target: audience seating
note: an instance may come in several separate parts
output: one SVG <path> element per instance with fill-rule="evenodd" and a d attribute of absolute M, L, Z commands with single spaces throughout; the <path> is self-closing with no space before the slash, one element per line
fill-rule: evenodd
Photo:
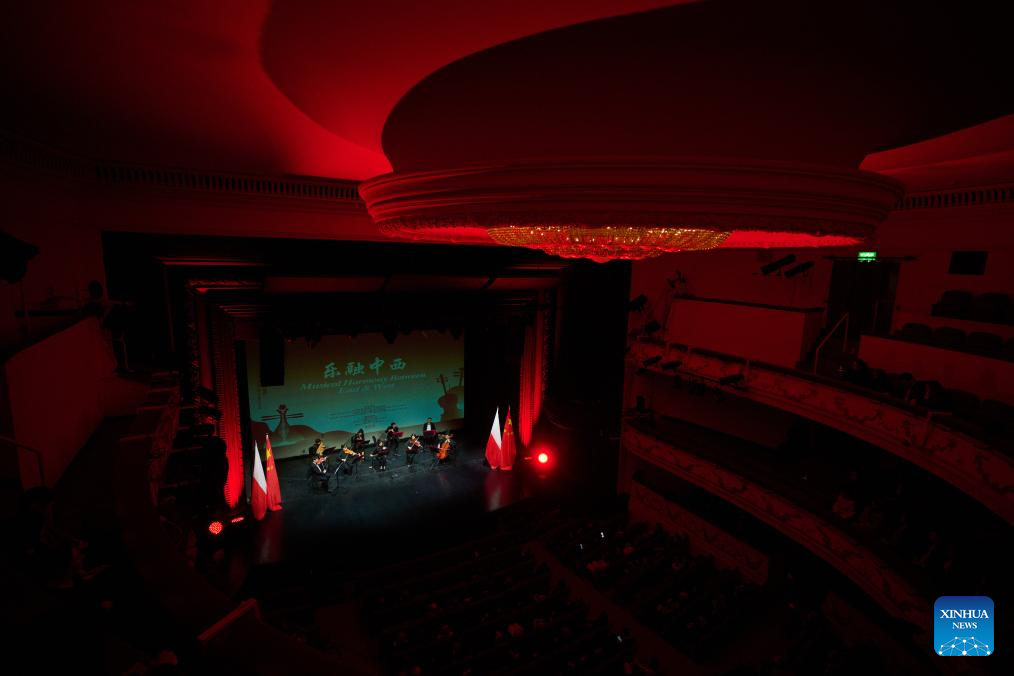
<path fill-rule="evenodd" d="M 970 291 L 952 290 L 943 293 L 940 299 L 932 308 L 932 315 L 964 319 L 969 317 L 973 299 L 973 295 Z"/>
<path fill-rule="evenodd" d="M 976 296 L 972 304 L 971 313 L 971 319 L 982 322 L 1002 324 L 1007 322 L 1011 301 L 1008 295 L 1001 293 L 984 293 Z"/>
<path fill-rule="evenodd" d="M 463 674 L 535 674 L 568 672 L 589 673 L 623 673 L 634 653 L 632 640 L 617 641 L 604 616 L 590 620 L 586 605 L 570 598 L 565 584 L 552 584 L 547 565 L 535 563 L 522 545 L 520 533 L 500 533 L 467 545 L 376 571 L 376 583 L 364 585 L 359 599 L 364 622 L 378 637 L 381 657 L 389 673 Z"/>
<path fill-rule="evenodd" d="M 948 349 L 961 349 L 964 345 L 966 338 L 965 332 L 951 327 L 938 327 L 933 332 L 931 344 Z"/>
<path fill-rule="evenodd" d="M 1014 407 L 999 401 L 987 400 L 990 404 L 984 412 L 977 395 L 961 390 L 944 388 L 938 381 L 917 381 L 909 374 L 886 374 L 882 369 L 870 369 L 862 360 L 855 360 L 845 371 L 845 380 L 850 383 L 898 398 L 902 402 L 919 406 L 931 411 L 950 414 L 957 420 L 945 420 L 968 433 L 989 439 L 1000 451 L 1014 452 L 1014 425 L 998 424 L 1003 416 L 1014 414 Z"/>
<path fill-rule="evenodd" d="M 695 659 L 711 658 L 730 645 L 750 617 L 758 610 L 759 588 L 742 580 L 738 572 L 717 569 L 710 557 L 692 557 L 686 538 L 670 535 L 659 527 L 628 523 L 625 514 L 616 514 L 605 518 L 576 522 L 557 530 L 548 543 L 548 548 L 562 563 L 589 580 L 598 589 L 631 612 L 683 653 Z"/>
<path fill-rule="evenodd" d="M 927 325 L 919 323 L 907 323 L 902 328 L 897 335 L 906 340 L 916 342 L 929 343 L 932 337 L 932 329 Z"/>
<path fill-rule="evenodd" d="M 1001 356 L 1003 352 L 1004 343 L 1003 339 L 999 335 L 985 332 L 970 332 L 966 338 L 965 348 L 970 351 L 979 353 L 988 356 Z"/>
<path fill-rule="evenodd" d="M 957 290 L 951 290 L 943 293 L 939 301 L 932 306 L 931 315 L 945 317 L 997 324 L 1014 324 L 1014 304 L 1009 294 L 997 292 L 989 292 L 976 295 L 969 291 Z"/>

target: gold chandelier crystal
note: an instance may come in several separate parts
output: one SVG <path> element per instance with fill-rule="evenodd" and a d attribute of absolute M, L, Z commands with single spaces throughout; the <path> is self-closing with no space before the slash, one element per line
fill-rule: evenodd
<path fill-rule="evenodd" d="M 487 233 L 496 243 L 507 246 L 534 248 L 565 258 L 588 258 L 598 261 L 617 259 L 636 260 L 660 255 L 667 252 L 705 250 L 717 248 L 731 235 L 726 231 L 698 228 L 673 227 L 619 226 L 586 227 L 567 225 L 510 225 L 488 228 Z"/>

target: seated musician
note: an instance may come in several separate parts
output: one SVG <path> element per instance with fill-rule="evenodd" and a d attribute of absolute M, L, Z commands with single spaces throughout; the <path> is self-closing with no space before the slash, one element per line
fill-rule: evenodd
<path fill-rule="evenodd" d="M 310 464 L 307 471 L 309 480 L 316 482 L 323 482 L 328 479 L 326 458 L 322 455 L 312 454 Z"/>
<path fill-rule="evenodd" d="M 353 448 L 353 450 L 358 451 L 362 450 L 362 448 L 366 446 L 366 440 L 364 431 L 361 427 L 353 436 L 351 441 Z"/>
<path fill-rule="evenodd" d="M 363 452 L 356 452 L 347 446 L 344 446 L 338 454 L 339 463 L 336 471 L 340 469 L 346 474 L 351 474 L 356 467 L 356 463 L 363 460 L 364 456 Z"/>
<path fill-rule="evenodd" d="M 308 449 L 308 455 L 313 456 L 322 454 L 323 444 L 322 440 L 318 438 L 313 443 Z"/>
<path fill-rule="evenodd" d="M 376 459 L 375 469 L 382 471 L 387 469 L 387 458 L 389 451 L 386 445 L 382 442 L 377 442 L 375 451 L 373 455 Z"/>
<path fill-rule="evenodd" d="M 452 444 L 453 435 L 449 433 L 441 435 L 442 439 L 434 454 L 434 463 L 443 464 L 448 459 Z"/>
<path fill-rule="evenodd" d="M 412 434 L 407 443 L 405 451 L 406 453 L 406 464 L 413 464 L 416 455 L 422 448 L 422 444 L 417 435 Z"/>
<path fill-rule="evenodd" d="M 386 430 L 387 444 L 389 448 L 395 448 L 401 438 L 402 434 L 396 422 L 392 421 Z"/>

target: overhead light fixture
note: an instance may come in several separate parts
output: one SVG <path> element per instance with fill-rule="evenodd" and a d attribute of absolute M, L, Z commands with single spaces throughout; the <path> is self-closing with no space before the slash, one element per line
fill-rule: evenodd
<path fill-rule="evenodd" d="M 904 189 L 897 180 L 871 172 L 764 162 L 707 161 L 683 159 L 631 160 L 609 158 L 479 166 L 381 175 L 360 184 L 359 191 L 380 232 L 394 238 L 457 243 L 488 243 L 537 249 L 557 256 L 605 261 L 617 259 L 638 260 L 670 252 L 707 250 L 717 248 L 783 248 L 855 245 L 869 237 L 894 206 Z"/>
<path fill-rule="evenodd" d="M 814 267 L 814 261 L 806 261 L 787 270 L 784 274 L 784 278 L 791 278 L 804 273 Z"/>
<path fill-rule="evenodd" d="M 510 225 L 488 229 L 487 233 L 494 242 L 506 246 L 532 248 L 565 258 L 588 258 L 597 262 L 604 262 L 618 259 L 637 260 L 659 255 L 665 252 L 707 250 L 717 248 L 731 235 L 726 231 L 699 228 L 658 226 L 652 227 L 613 225 L 594 227 L 574 225 L 541 225 Z"/>
<path fill-rule="evenodd" d="M 762 274 L 766 276 L 771 274 L 779 269 L 796 261 L 796 255 L 791 254 L 763 265 L 760 270 Z"/>

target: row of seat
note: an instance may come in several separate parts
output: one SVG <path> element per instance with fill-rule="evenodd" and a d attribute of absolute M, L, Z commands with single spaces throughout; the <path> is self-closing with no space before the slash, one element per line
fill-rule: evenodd
<path fill-rule="evenodd" d="M 365 586 L 360 595 L 362 618 L 377 638 L 385 672 L 395 674 L 426 673 L 437 674 L 492 673 L 582 673 L 621 674 L 629 667 L 634 645 L 628 640 L 617 640 L 605 618 L 590 619 L 587 605 L 573 599 L 563 583 L 553 583 L 547 565 L 535 562 L 514 533 L 500 533 L 473 543 L 387 569 L 378 578 L 387 582 Z"/>
<path fill-rule="evenodd" d="M 982 399 L 973 393 L 957 389 L 946 388 L 936 381 L 918 381 L 909 373 L 889 373 L 881 369 L 870 369 L 861 359 L 854 363 L 843 374 L 847 382 L 883 393 L 936 412 L 949 413 L 961 422 L 963 428 L 972 433 L 990 439 L 1000 450 L 1010 450 L 1014 439 L 1014 406 L 998 400 Z"/>
<path fill-rule="evenodd" d="M 687 538 L 668 534 L 659 527 L 651 528 L 643 523 L 631 523 L 624 514 L 565 525 L 549 539 L 548 548 L 560 562 L 587 579 L 598 589 L 618 604 L 628 609 L 644 623 L 684 654 L 698 660 L 714 659 L 746 625 L 758 595 L 758 587 L 743 581 L 737 571 L 719 570 L 709 556 L 692 556 Z"/>
<path fill-rule="evenodd" d="M 907 323 L 895 334 L 895 338 L 931 345 L 945 349 L 969 352 L 994 358 L 999 358 L 1014 361 L 1014 337 L 1004 341 L 1003 337 L 993 333 L 976 331 L 967 333 L 959 329 L 948 327 L 933 328 L 923 323 Z"/>
<path fill-rule="evenodd" d="M 932 315 L 936 316 L 970 320 L 989 323 L 1014 325 L 1014 303 L 1009 295 L 1005 293 L 993 292 L 974 294 L 970 291 L 958 290 L 950 290 L 943 293 L 939 301 L 932 306 Z"/>

